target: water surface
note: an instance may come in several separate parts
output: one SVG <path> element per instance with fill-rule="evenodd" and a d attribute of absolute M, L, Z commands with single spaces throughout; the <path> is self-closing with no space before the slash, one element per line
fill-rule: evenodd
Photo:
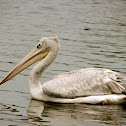
<path fill-rule="evenodd" d="M 107 68 L 120 72 L 124 76 L 126 76 L 126 8 L 126 0 L 108 0 L 104 1 L 96 0 L 52 0 L 36 0 L 38 1 L 24 0 L 20 1 L 14 0 L 1 0 L 0 3 L 0 80 L 30 51 L 34 48 L 41 37 L 48 36 L 56 36 L 60 39 L 61 47 L 60 53 L 55 61 L 47 70 L 43 75 L 42 79 L 42 83 L 51 79 L 56 74 L 72 70 L 90 67 Z M 103 106 L 99 105 L 95 106 L 80 104 L 61 104 L 47 103 L 31 100 L 31 97 L 29 93 L 28 80 L 29 73 L 33 66 L 31 66 L 14 78 L 3 85 L 0 86 L 0 124 L 3 126 L 11 125 L 26 126 L 39 125 L 60 126 L 75 126 L 114 125 L 126 125 L 126 107 L 117 105 Z"/>

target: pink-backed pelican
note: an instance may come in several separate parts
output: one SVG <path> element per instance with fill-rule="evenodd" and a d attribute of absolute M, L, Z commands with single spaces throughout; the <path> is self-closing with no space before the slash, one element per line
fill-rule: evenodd
<path fill-rule="evenodd" d="M 33 99 L 35 99 L 45 101 L 61 103 L 78 103 L 99 104 L 119 104 L 126 103 L 126 92 L 125 88 L 126 84 L 123 80 L 126 80 L 126 78 L 120 76 L 120 74 L 116 72 L 112 71 L 108 69 L 96 68 L 88 68 L 62 73 L 54 77 L 52 80 L 48 81 L 41 85 L 40 80 L 40 78 L 42 74 L 50 64 L 54 61 L 58 54 L 60 49 L 60 45 L 59 41 L 57 37 L 43 37 L 39 42 L 35 48 L 12 70 L 7 75 L 0 83 L 1 84 L 2 84 L 9 80 L 22 71 L 31 65 L 35 63 L 40 60 L 41 60 L 32 70 L 30 74 L 29 82 L 30 92 Z"/>

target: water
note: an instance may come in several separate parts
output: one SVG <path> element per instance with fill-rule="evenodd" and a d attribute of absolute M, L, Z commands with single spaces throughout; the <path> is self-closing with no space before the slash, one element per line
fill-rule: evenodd
<path fill-rule="evenodd" d="M 126 76 L 126 42 L 125 44 L 126 36 L 126 0 L 108 0 L 104 1 L 96 0 L 52 0 L 36 0 L 38 1 L 24 0 L 20 1 L 14 0 L 1 0 L 0 3 L 0 80 L 26 55 L 32 50 L 41 37 L 48 36 L 58 36 L 61 44 L 61 50 L 59 55 L 55 61 L 47 70 L 43 75 L 42 82 L 49 80 L 56 74 L 67 71 L 88 67 L 108 68 L 120 72 L 124 76 Z M 110 105 L 106 106 L 98 105 L 70 104 L 63 104 L 45 103 L 37 101 L 31 99 L 29 92 L 28 81 L 28 75 L 33 66 L 31 66 L 11 80 L 0 86 L 0 125 L 5 126 L 30 126 L 35 125 L 58 126 L 92 126 L 97 125 L 101 126 L 110 125 L 126 125 L 126 106 Z"/>

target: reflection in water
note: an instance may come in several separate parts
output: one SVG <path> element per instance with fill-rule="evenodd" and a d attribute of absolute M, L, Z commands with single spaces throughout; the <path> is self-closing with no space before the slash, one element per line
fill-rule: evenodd
<path fill-rule="evenodd" d="M 43 124 L 43 123 L 48 125 L 51 123 L 51 119 L 53 119 L 54 122 L 61 122 L 68 123 L 73 122 L 71 123 L 83 122 L 83 126 L 85 122 L 90 122 L 98 124 L 118 125 L 122 125 L 124 123 L 122 119 L 123 118 L 125 118 L 126 113 L 126 109 L 124 106 L 118 105 L 109 105 L 105 106 L 101 105 L 95 105 L 77 104 L 62 104 L 50 103 L 46 103 L 39 101 L 35 100 L 31 100 L 29 105 L 27 115 L 28 113 L 29 118 L 31 118 L 30 123 L 38 125 Z"/>

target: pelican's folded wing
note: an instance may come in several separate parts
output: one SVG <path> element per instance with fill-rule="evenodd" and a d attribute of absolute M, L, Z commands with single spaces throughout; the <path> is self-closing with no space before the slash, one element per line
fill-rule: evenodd
<path fill-rule="evenodd" d="M 44 93 L 45 93 L 50 96 L 57 97 L 72 98 L 86 96 L 97 95 L 114 94 L 121 94 L 122 92 L 125 88 L 121 85 L 121 81 L 123 78 L 117 73 L 107 69 L 93 68 L 85 68 L 87 69 L 83 69 L 66 73 L 60 74 L 55 78 L 54 79 L 43 84 L 42 86 Z"/>

